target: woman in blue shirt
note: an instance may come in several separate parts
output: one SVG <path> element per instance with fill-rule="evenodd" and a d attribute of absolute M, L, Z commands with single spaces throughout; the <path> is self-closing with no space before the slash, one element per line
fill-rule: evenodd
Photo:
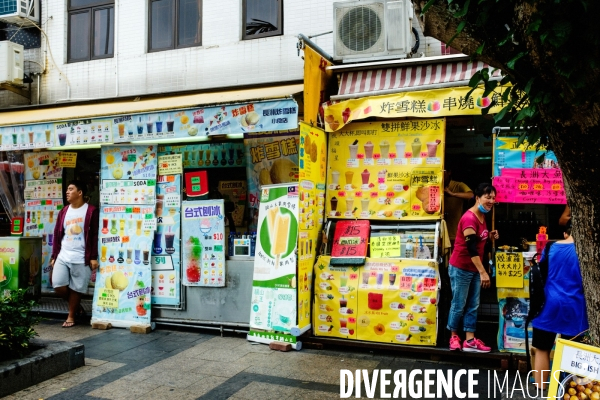
<path fill-rule="evenodd" d="M 579 261 L 575 249 L 574 241 L 571 235 L 571 225 L 570 220 L 564 233 L 564 240 L 558 241 L 551 246 L 548 254 L 542 253 L 542 259 L 548 257 L 548 275 L 544 289 L 546 301 L 540 314 L 532 321 L 533 331 L 532 346 L 536 349 L 534 371 L 535 380 L 539 387 L 544 387 L 542 380 L 548 382 L 549 371 L 542 376 L 542 370 L 549 370 L 550 354 L 557 334 L 560 333 L 563 338 L 571 338 L 579 335 L 589 329 Z"/>

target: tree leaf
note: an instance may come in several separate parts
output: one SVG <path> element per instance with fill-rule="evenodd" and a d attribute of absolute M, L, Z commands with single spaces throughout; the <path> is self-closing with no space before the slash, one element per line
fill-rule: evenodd
<path fill-rule="evenodd" d="M 437 0 L 429 0 L 426 4 L 422 9 L 421 12 L 421 16 L 423 16 L 427 11 L 435 2 Z"/>
<path fill-rule="evenodd" d="M 477 87 L 479 83 L 481 80 L 481 70 L 477 71 L 476 71 L 470 79 L 469 82 L 468 86 L 473 88 Z"/>
<path fill-rule="evenodd" d="M 469 8 L 470 2 L 470 0 L 466 0 L 464 4 L 462 9 L 454 14 L 454 17 L 459 18 L 464 17 L 467 13 Z"/>
<path fill-rule="evenodd" d="M 529 53 L 527 52 L 521 52 L 519 53 L 509 61 L 506 63 L 507 68 L 514 70 L 515 64 L 518 60 L 527 54 Z"/>
<path fill-rule="evenodd" d="M 476 49 L 475 54 L 480 55 L 482 54 L 485 44 L 485 42 L 484 42 Z"/>

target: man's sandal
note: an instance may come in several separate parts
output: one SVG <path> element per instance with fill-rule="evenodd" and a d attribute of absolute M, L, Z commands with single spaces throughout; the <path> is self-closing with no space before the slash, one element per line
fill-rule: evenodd
<path fill-rule="evenodd" d="M 70 328 L 74 326 L 75 325 L 75 321 L 65 321 L 62 326 L 64 328 Z"/>

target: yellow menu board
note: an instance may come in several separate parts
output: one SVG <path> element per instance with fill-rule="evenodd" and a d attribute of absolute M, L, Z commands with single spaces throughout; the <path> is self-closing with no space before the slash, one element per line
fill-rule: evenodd
<path fill-rule="evenodd" d="M 325 131 L 300 122 L 299 184 L 299 230 L 298 253 L 298 327 L 301 329 L 309 325 L 311 320 L 311 286 L 314 263 L 316 259 L 318 235 L 323 226 L 325 202 L 326 148 L 327 144 Z"/>
<path fill-rule="evenodd" d="M 331 218 L 390 220 L 407 219 L 411 220 L 440 218 L 443 199 L 443 169 L 445 134 L 445 118 L 353 123 L 338 131 L 330 134 L 329 141 L 326 201 L 326 213 Z"/>
<path fill-rule="evenodd" d="M 524 272 L 523 257 L 521 252 L 510 253 L 506 252 L 497 252 L 495 256 L 497 277 L 496 280 L 496 286 L 499 288 L 523 288 L 524 276 Z"/>
<path fill-rule="evenodd" d="M 366 264 L 361 267 L 333 267 L 329 265 L 330 257 L 322 255 L 315 264 L 315 303 L 313 321 L 313 332 L 318 336 L 326 336 L 385 343 L 434 346 L 437 340 L 437 313 L 439 273 L 436 263 L 420 260 L 406 260 L 383 258 L 367 258 Z"/>

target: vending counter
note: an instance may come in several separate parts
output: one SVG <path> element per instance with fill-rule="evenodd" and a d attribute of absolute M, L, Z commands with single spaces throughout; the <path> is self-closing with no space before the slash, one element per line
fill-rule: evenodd
<path fill-rule="evenodd" d="M 185 295 L 185 310 L 153 308 L 153 321 L 166 324 L 171 323 L 178 324 L 207 325 L 248 327 L 250 315 L 250 308 L 254 262 L 251 257 L 244 260 L 226 259 L 226 283 L 224 287 L 184 287 Z"/>
<path fill-rule="evenodd" d="M 39 297 L 41 293 L 41 275 L 42 237 L 0 237 L 0 294 L 8 293 L 6 291 L 21 289 L 27 289 L 29 294 L 35 298 Z"/>

